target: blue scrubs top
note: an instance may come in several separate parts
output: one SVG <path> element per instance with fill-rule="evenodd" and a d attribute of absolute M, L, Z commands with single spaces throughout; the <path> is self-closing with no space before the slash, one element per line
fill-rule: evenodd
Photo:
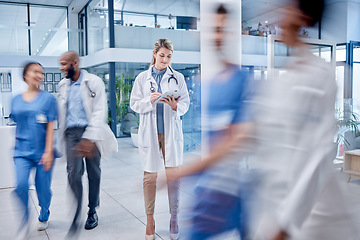
<path fill-rule="evenodd" d="M 20 157 L 38 161 L 40 160 L 45 150 L 46 137 L 47 123 L 57 119 L 57 103 L 55 97 L 50 93 L 43 91 L 39 91 L 37 96 L 30 102 L 26 102 L 23 98 L 22 94 L 15 96 L 12 101 L 11 110 L 11 116 L 17 125 L 16 130 L 16 139 L 14 157 Z"/>
<path fill-rule="evenodd" d="M 247 72 L 234 65 L 227 68 L 225 74 L 221 73 L 215 76 L 214 80 L 209 83 L 208 88 L 209 98 L 207 104 L 207 109 L 203 124 L 204 130 L 208 137 L 210 149 L 226 134 L 226 130 L 230 125 L 249 122 L 252 121 L 250 102 L 252 93 Z M 223 192 L 229 195 L 233 195 L 237 196 L 243 180 L 243 174 L 239 174 L 240 168 L 240 160 L 243 155 L 237 155 L 236 149 L 225 156 L 223 160 L 204 171 L 199 179 L 198 188 L 207 188 Z M 229 77 L 224 80 L 220 80 L 224 75 Z"/>

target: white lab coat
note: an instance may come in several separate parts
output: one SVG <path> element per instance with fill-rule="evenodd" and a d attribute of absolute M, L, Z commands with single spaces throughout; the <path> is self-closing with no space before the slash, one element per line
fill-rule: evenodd
<path fill-rule="evenodd" d="M 151 81 L 156 93 L 158 87 L 156 82 L 152 75 L 152 65 L 148 70 L 139 74 L 135 80 L 130 99 L 130 105 L 131 109 L 140 114 L 140 121 L 138 133 L 138 141 L 140 157 L 142 161 L 143 170 L 147 172 L 157 172 L 164 169 L 164 161 L 161 157 L 159 149 L 157 129 L 157 122 L 156 109 L 157 103 L 150 103 L 151 89 Z M 181 96 L 177 106 L 177 111 L 172 110 L 168 104 L 164 104 L 164 124 L 165 146 L 165 167 L 176 167 L 182 164 L 183 160 L 183 143 L 182 120 L 179 118 L 188 111 L 190 101 L 186 83 L 182 74 L 174 70 L 174 76 L 178 81 L 177 85 L 173 79 L 168 84 L 168 79 L 172 74 L 169 68 L 168 68 L 161 81 L 161 87 L 163 94 L 167 91 L 177 89 L 181 94 Z"/>
<path fill-rule="evenodd" d="M 266 239 L 280 229 L 284 230 L 291 235 L 289 239 L 304 240 L 353 240 L 357 239 L 355 226 L 345 200 L 339 180 L 332 164 L 335 157 L 334 144 L 335 127 L 334 108 L 337 88 L 333 68 L 304 48 L 300 52 L 298 58 L 278 80 L 268 80 L 269 87 L 264 88 L 267 92 L 260 101 L 261 105 L 258 115 L 258 129 L 259 139 L 258 160 L 263 172 L 263 185 L 260 191 L 264 201 L 263 209 L 259 211 L 262 219 L 256 239 Z"/>
<path fill-rule="evenodd" d="M 112 153 L 118 151 L 117 140 L 107 124 L 108 109 L 107 102 L 107 96 L 105 90 L 105 86 L 103 82 L 99 77 L 84 70 L 81 70 L 83 76 L 80 88 L 82 100 L 87 118 L 89 122 L 82 137 L 95 142 L 101 154 L 102 158 L 110 158 Z M 68 92 L 70 84 L 70 79 L 63 78 L 59 83 L 58 87 L 59 129 L 59 137 L 60 151 L 64 154 L 66 153 L 65 148 L 65 138 L 64 133 L 66 129 L 67 102 Z M 91 97 L 91 92 L 96 93 L 95 97 Z"/>

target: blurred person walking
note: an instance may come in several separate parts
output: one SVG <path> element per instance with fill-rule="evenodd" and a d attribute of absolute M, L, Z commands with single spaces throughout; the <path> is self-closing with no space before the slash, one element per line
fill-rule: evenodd
<path fill-rule="evenodd" d="M 286 72 L 277 79 L 269 80 L 264 88 L 264 94 L 260 96 L 259 118 L 257 122 L 258 137 L 259 141 L 258 158 L 262 168 L 263 184 L 260 192 L 264 200 L 262 218 L 255 240 L 281 240 L 285 239 L 308 240 L 317 240 L 321 239 L 332 240 L 352 240 L 359 239 L 353 220 L 345 202 L 344 196 L 332 162 L 335 157 L 334 148 L 335 125 L 334 110 L 336 94 L 335 70 L 332 66 L 320 58 L 312 54 L 308 47 L 299 37 L 299 30 L 304 27 L 311 27 L 321 20 L 324 4 L 324 0 L 294 0 L 292 5 L 288 7 L 284 18 L 281 23 L 282 32 L 281 39 L 287 46 L 293 49 L 295 60 L 286 68 Z"/>
<path fill-rule="evenodd" d="M 85 167 L 84 160 L 85 160 L 89 186 L 88 205 L 88 216 L 85 225 L 85 229 L 90 230 L 94 228 L 98 225 L 98 218 L 96 209 L 99 205 L 101 171 L 99 159 L 110 156 L 112 152 L 117 151 L 117 142 L 107 123 L 108 108 L 107 105 L 107 97 L 103 80 L 97 76 L 79 68 L 79 57 L 77 53 L 69 50 L 60 57 L 60 70 L 64 73 L 65 78 L 61 80 L 58 86 L 59 122 L 59 137 L 62 151 L 66 153 L 68 181 L 77 204 L 75 214 L 69 231 L 69 235 L 75 234 L 79 227 L 79 215 L 81 211 L 83 190 L 82 179 Z"/>
<path fill-rule="evenodd" d="M 176 170 L 183 161 L 183 142 L 182 121 L 180 117 L 184 115 L 188 110 L 190 102 L 186 83 L 182 74 L 172 69 L 170 65 L 173 52 L 173 46 L 170 40 L 166 39 L 160 39 L 154 44 L 153 58 L 149 69 L 141 73 L 137 76 L 131 93 L 130 104 L 131 109 L 140 114 L 139 135 L 139 150 L 144 172 L 143 186 L 145 205 L 145 211 L 147 215 L 146 236 L 147 240 L 155 239 L 155 222 L 153 217 L 155 204 L 157 173 L 165 168 Z M 168 184 L 168 189 L 169 205 L 171 217 L 170 222 L 170 239 L 178 239 L 179 235 L 178 224 L 179 198 L 179 189 L 180 185 L 179 181 L 174 181 Z M 162 94 L 171 91 L 180 93 L 180 97 L 176 99 L 172 96 L 168 96 L 159 102 L 155 102 Z"/>
<path fill-rule="evenodd" d="M 199 181 L 195 190 L 196 199 L 191 213 L 190 232 L 186 239 L 196 240 L 207 239 L 218 236 L 223 233 L 233 230 L 237 230 L 241 239 L 248 239 L 248 225 L 250 220 L 248 214 L 249 203 L 255 183 L 252 177 L 256 174 L 252 172 L 250 176 L 248 169 L 241 169 L 241 160 L 247 156 L 249 149 L 249 139 L 253 124 L 250 112 L 250 101 L 252 95 L 248 73 L 237 65 L 228 62 L 228 54 L 225 50 L 227 20 L 229 16 L 229 10 L 221 3 L 216 9 L 213 40 L 218 58 L 222 67 L 222 71 L 215 75 L 207 87 L 207 96 L 205 114 L 203 114 L 203 128 L 208 138 L 209 151 L 208 156 L 188 166 L 181 168 L 176 172 L 167 169 L 168 181 L 196 173 L 200 173 Z"/>
<path fill-rule="evenodd" d="M 29 174 L 32 169 L 36 168 L 35 181 L 35 186 L 40 208 L 39 221 L 37 229 L 42 231 L 48 228 L 48 222 L 50 214 L 50 206 L 52 195 L 51 188 L 52 172 L 54 164 L 55 155 L 54 146 L 54 122 L 57 118 L 57 106 L 55 97 L 51 94 L 38 88 L 44 77 L 44 69 L 38 62 L 31 62 L 26 64 L 23 70 L 23 76 L 24 80 L 28 85 L 27 91 L 13 98 L 11 106 L 11 117 L 16 123 L 16 139 L 14 155 L 14 160 L 16 172 L 16 187 L 15 192 L 20 201 L 23 210 L 23 214 L 17 239 L 27 239 L 29 236 L 29 210 L 28 206 L 29 196 Z"/>

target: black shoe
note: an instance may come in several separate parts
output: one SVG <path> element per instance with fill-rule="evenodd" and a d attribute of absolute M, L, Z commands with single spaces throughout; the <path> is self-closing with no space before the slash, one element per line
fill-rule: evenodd
<path fill-rule="evenodd" d="M 86 230 L 90 230 L 94 228 L 98 225 L 98 217 L 96 212 L 89 212 L 88 215 L 87 222 L 86 220 L 85 228 Z"/>

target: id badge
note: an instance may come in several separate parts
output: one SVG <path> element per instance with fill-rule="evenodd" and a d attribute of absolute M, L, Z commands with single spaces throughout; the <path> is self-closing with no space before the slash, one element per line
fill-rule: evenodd
<path fill-rule="evenodd" d="M 37 123 L 47 123 L 47 119 L 45 115 L 43 114 L 38 114 L 37 113 L 36 118 Z"/>

